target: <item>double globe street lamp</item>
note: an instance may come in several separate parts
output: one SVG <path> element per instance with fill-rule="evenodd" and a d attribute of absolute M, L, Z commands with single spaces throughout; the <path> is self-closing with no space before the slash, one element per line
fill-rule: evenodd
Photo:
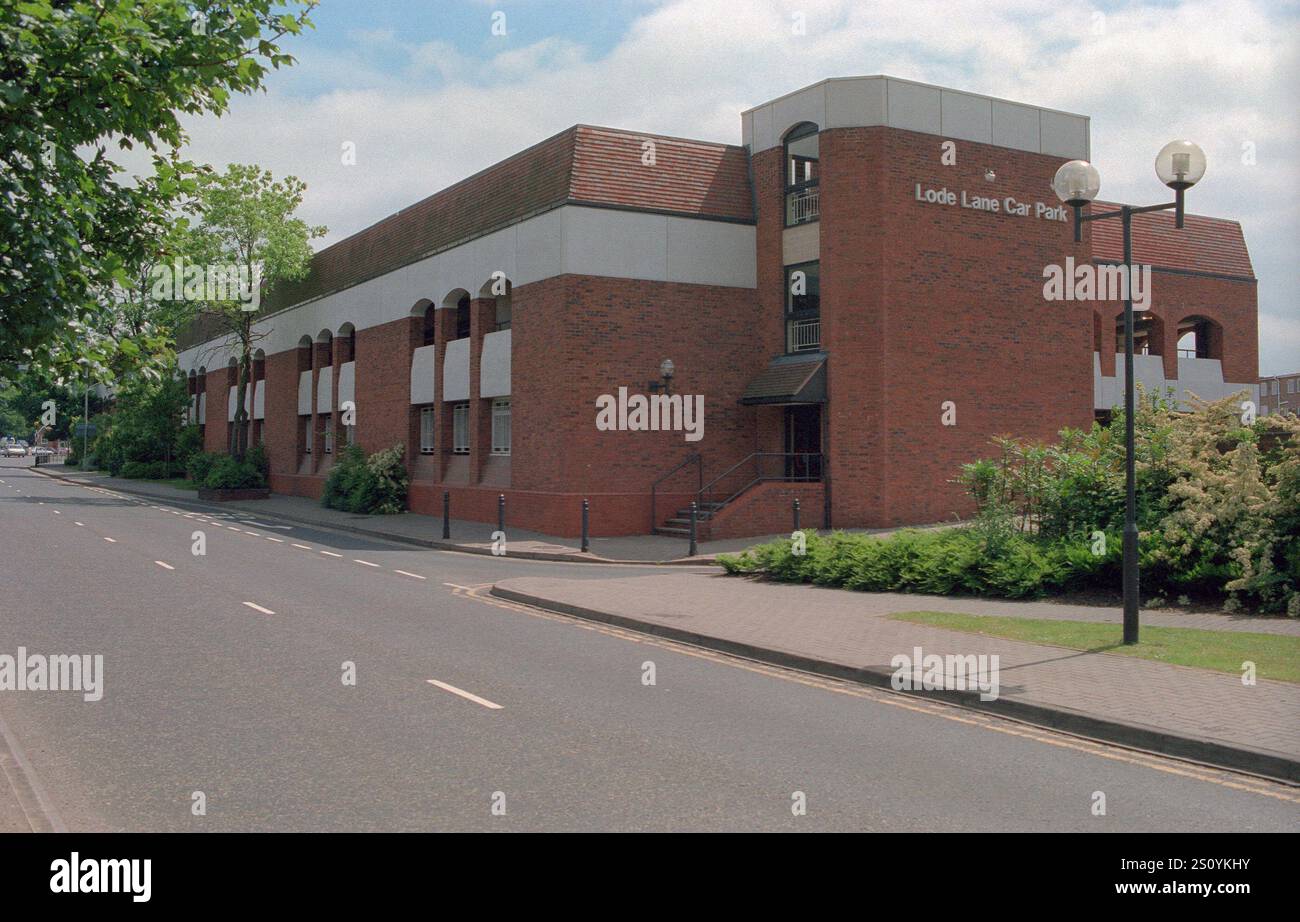
<path fill-rule="evenodd" d="M 1054 176 L 1053 188 L 1059 199 L 1074 210 L 1074 241 L 1080 243 L 1083 222 L 1119 218 L 1123 228 L 1125 375 L 1126 510 L 1123 537 L 1123 644 L 1137 644 L 1139 637 L 1139 585 L 1135 487 L 1135 441 L 1134 324 L 1132 296 L 1132 252 L 1131 227 L 1133 214 L 1175 209 L 1175 228 L 1182 229 L 1184 225 L 1184 193 L 1204 176 L 1207 158 L 1199 146 L 1187 140 L 1177 140 L 1165 145 L 1155 159 L 1155 171 L 1162 182 L 1175 191 L 1175 202 L 1142 207 L 1121 205 L 1118 210 L 1084 215 L 1082 209 L 1094 200 L 1100 189 L 1100 174 L 1092 164 L 1083 160 L 1072 160 L 1062 165 Z"/>

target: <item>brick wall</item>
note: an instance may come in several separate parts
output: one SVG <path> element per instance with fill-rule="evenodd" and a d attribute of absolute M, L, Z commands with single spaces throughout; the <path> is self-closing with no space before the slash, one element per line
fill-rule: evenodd
<path fill-rule="evenodd" d="M 798 499 L 800 503 L 800 526 L 805 529 L 821 529 L 823 523 L 824 501 L 823 484 L 766 482 L 752 488 L 722 510 L 707 525 L 707 539 L 712 540 L 775 534 L 788 534 L 793 531 L 793 500 Z"/>
<path fill-rule="evenodd" d="M 1086 261 L 1088 241 L 1075 245 L 1069 223 L 915 201 L 914 185 L 1057 205 L 1048 186 L 1062 159 L 959 141 L 957 166 L 940 165 L 941 137 L 880 128 L 833 129 L 822 134 L 822 338 L 829 351 L 831 416 L 829 445 L 836 526 L 879 526 L 940 521 L 971 510 L 963 490 L 953 482 L 963 463 L 989 454 L 989 438 L 1002 433 L 1050 440 L 1062 426 L 1087 426 L 1092 418 L 1092 304 L 1043 301 L 1041 268 L 1071 256 Z M 956 404 L 956 426 L 941 425 L 944 401 Z M 997 170 L 994 183 L 983 179 L 987 167 Z"/>

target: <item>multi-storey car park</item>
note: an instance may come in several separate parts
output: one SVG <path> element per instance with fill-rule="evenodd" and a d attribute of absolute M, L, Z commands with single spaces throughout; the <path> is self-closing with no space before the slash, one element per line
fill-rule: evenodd
<path fill-rule="evenodd" d="M 956 477 L 962 463 L 987 455 L 994 434 L 1051 439 L 1062 426 L 1085 426 L 1123 400 L 1122 300 L 1046 300 L 1045 266 L 1111 266 L 1122 258 L 1118 222 L 1087 223 L 1081 243 L 1049 184 L 1063 161 L 1090 158 L 1090 118 L 884 76 L 826 80 L 741 113 L 741 146 L 581 125 L 572 127 L 317 253 L 304 281 L 277 286 L 263 299 L 250 405 L 254 440 L 266 444 L 275 492 L 318 497 L 339 445 L 353 440 L 369 452 L 405 443 L 415 512 L 439 513 L 446 490 L 457 518 L 495 522 L 498 495 L 506 495 L 511 525 L 560 536 L 578 532 L 582 499 L 590 499 L 592 534 L 615 536 L 671 527 L 689 502 L 700 503 L 704 534 L 717 538 L 786 531 L 795 497 L 809 526 L 874 527 L 942 521 L 971 511 Z M 1136 320 L 1136 375 L 1144 386 L 1214 399 L 1245 389 L 1258 400 L 1256 281 L 1239 223 L 1189 214 L 1181 231 L 1169 212 L 1134 218 L 1134 262 L 1151 267 L 1151 299 Z M 228 447 L 234 419 L 235 348 L 199 323 L 182 345 L 181 368 L 192 378 L 193 414 L 211 451 Z M 634 401 L 703 398 L 703 435 L 637 425 Z M 620 398 L 618 425 L 596 425 L 601 398 Z"/>

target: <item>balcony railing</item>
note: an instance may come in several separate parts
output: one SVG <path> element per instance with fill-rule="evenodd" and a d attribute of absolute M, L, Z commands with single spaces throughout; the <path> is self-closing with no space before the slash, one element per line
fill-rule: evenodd
<path fill-rule="evenodd" d="M 787 351 L 791 353 L 807 351 L 817 351 L 820 347 L 820 317 L 792 319 L 787 322 Z"/>
<path fill-rule="evenodd" d="M 816 185 L 789 192 L 786 197 L 786 227 L 819 220 L 820 213 L 819 202 L 819 189 Z"/>

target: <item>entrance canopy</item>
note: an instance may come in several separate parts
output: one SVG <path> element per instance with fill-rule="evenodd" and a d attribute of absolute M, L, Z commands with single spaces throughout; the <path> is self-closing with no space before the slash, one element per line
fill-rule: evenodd
<path fill-rule="evenodd" d="M 741 405 L 770 405 L 824 403 L 826 399 L 825 353 L 813 353 L 784 355 L 773 359 L 769 365 L 748 384 L 740 401 Z"/>

